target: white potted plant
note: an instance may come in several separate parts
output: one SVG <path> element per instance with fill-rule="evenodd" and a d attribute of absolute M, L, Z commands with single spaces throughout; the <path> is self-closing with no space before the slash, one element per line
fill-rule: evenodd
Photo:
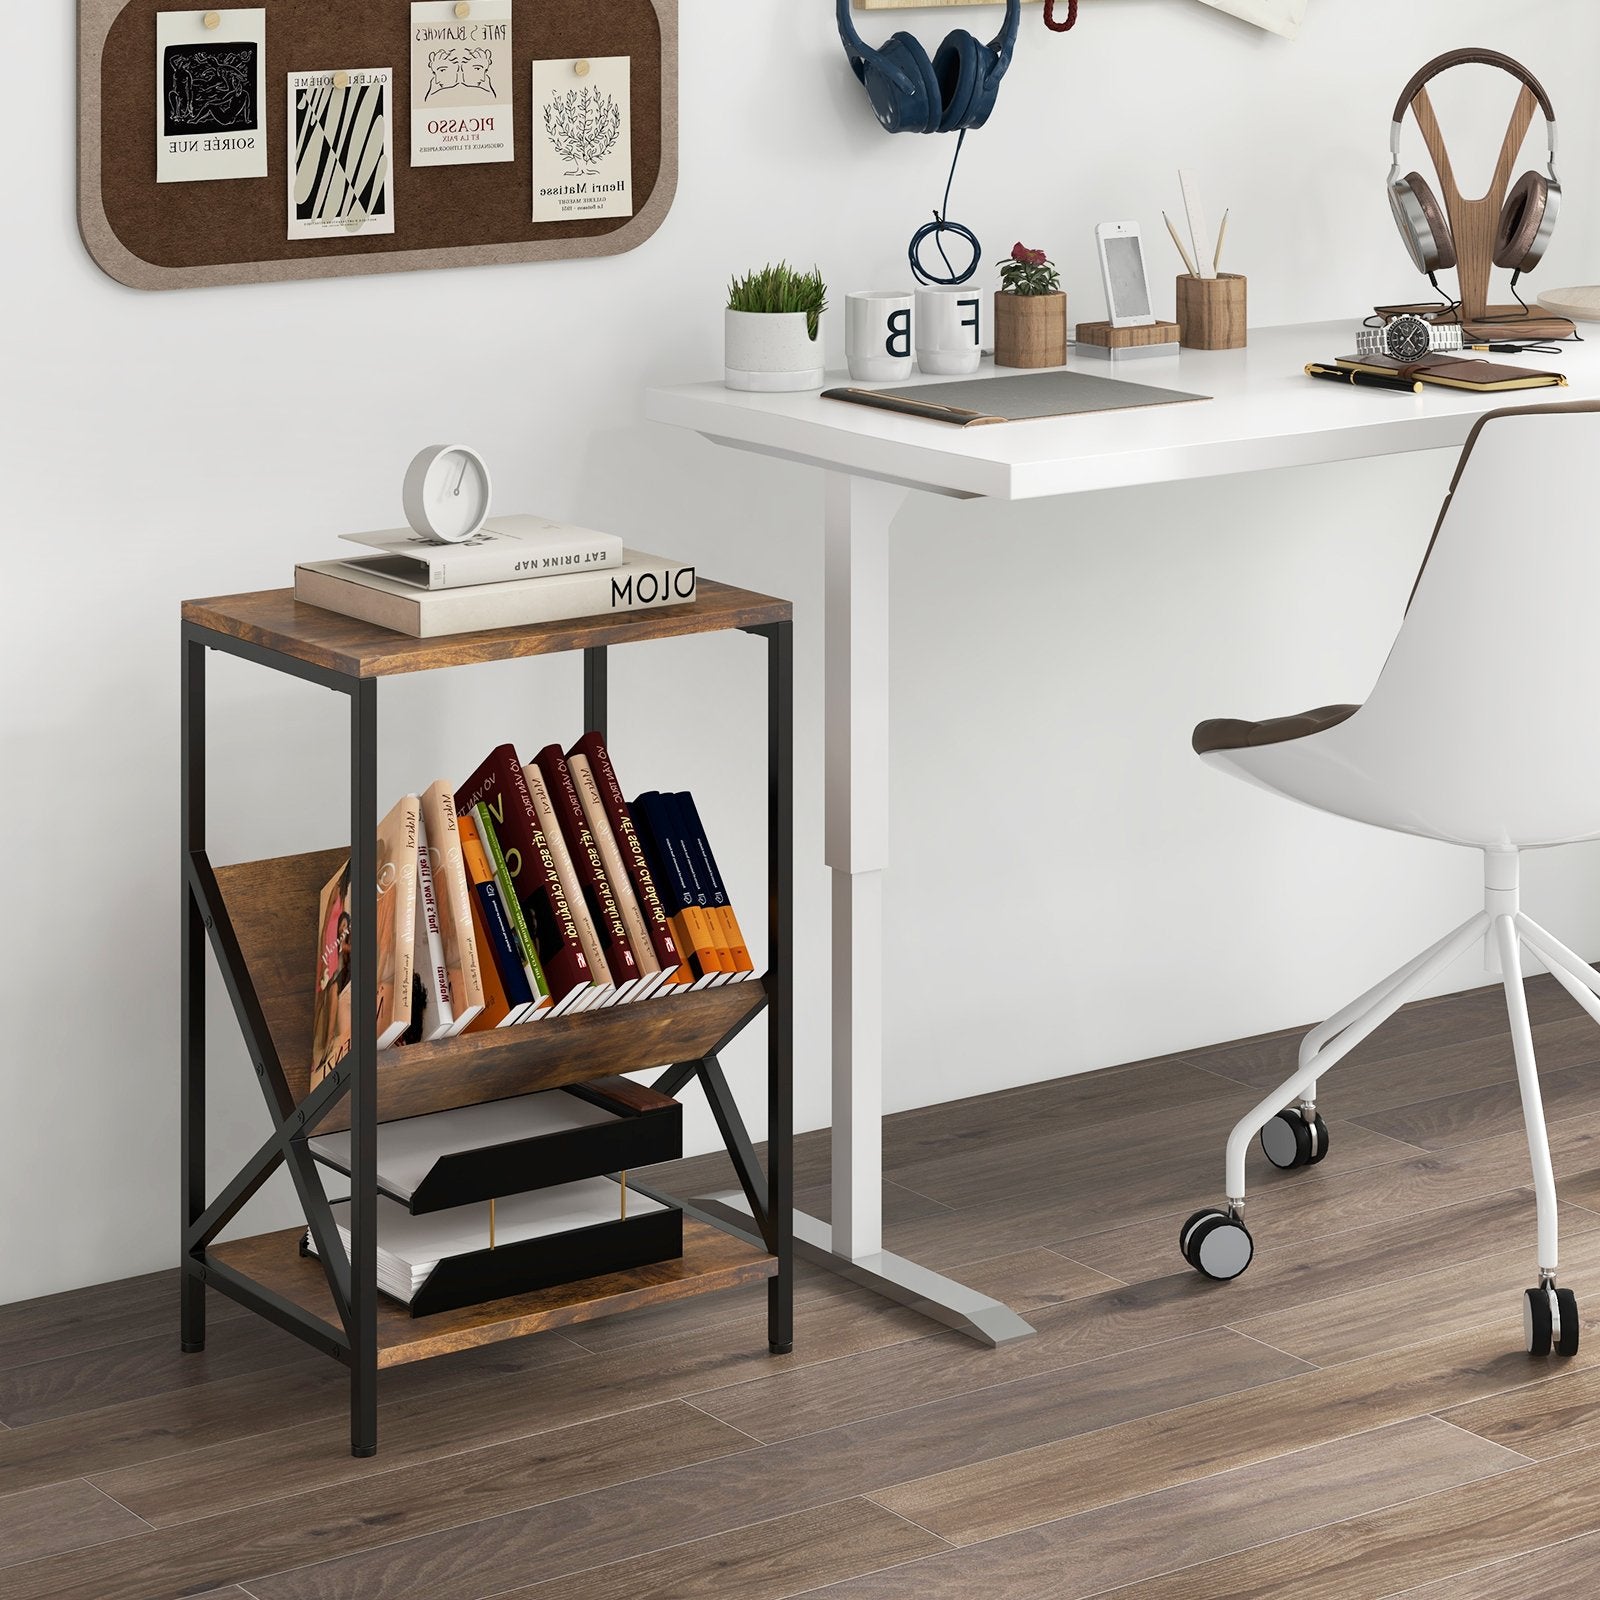
<path fill-rule="evenodd" d="M 820 333 L 820 319 L 827 306 L 827 289 L 817 268 L 803 274 L 782 261 L 732 280 L 725 317 L 725 383 L 730 389 L 765 392 L 818 390 L 825 379 Z"/>

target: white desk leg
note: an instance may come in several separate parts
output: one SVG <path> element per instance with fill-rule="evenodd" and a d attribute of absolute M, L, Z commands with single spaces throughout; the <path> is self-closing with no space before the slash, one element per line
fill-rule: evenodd
<path fill-rule="evenodd" d="M 1005 1305 L 882 1249 L 882 901 L 888 837 L 888 539 L 891 522 L 907 497 L 905 488 L 829 473 L 826 494 L 826 859 L 833 872 L 832 921 L 833 1048 L 832 1227 L 804 1214 L 795 1217 L 795 1245 L 800 1254 L 992 1346 L 1028 1336 L 1035 1330 Z M 719 1221 L 751 1224 L 742 1195 L 723 1195 L 695 1203 Z"/>

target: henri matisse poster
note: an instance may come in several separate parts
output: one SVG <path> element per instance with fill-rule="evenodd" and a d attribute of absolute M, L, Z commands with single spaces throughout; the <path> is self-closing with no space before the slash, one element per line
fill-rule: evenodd
<path fill-rule="evenodd" d="M 394 198 L 390 135 L 392 71 L 386 68 L 291 73 L 288 80 L 289 192 L 289 240 L 395 233 Z"/>
<path fill-rule="evenodd" d="M 414 0 L 412 7 L 411 115 L 412 163 L 413 167 L 508 162 L 515 160 L 513 113 L 512 0 L 473 0 L 468 18 L 457 18 L 455 0 Z"/>
<path fill-rule="evenodd" d="M 533 62 L 534 147 L 533 164 L 533 221 L 538 222 L 633 216 L 635 207 L 632 185 L 630 57 L 618 57 L 537 61 Z"/>
<path fill-rule="evenodd" d="M 205 11 L 162 12 L 157 15 L 156 115 L 158 183 L 266 177 L 268 170 L 263 114 L 266 73 L 266 9 L 245 9 L 212 13 L 219 25 L 208 30 Z"/>

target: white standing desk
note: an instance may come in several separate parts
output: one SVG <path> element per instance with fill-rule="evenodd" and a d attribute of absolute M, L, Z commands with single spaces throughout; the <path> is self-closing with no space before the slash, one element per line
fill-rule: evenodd
<path fill-rule="evenodd" d="M 993 1345 L 1033 1331 L 1006 1306 L 882 1250 L 882 880 L 888 861 L 888 532 L 910 491 L 1013 500 L 1459 446 L 1477 417 L 1498 407 L 1600 397 L 1600 341 L 1564 346 L 1561 355 L 1497 358 L 1564 371 L 1570 386 L 1486 396 L 1434 388 L 1418 396 L 1344 386 L 1308 379 L 1303 365 L 1350 352 L 1356 316 L 1350 321 L 1253 330 L 1247 351 L 1193 352 L 1116 367 L 1079 357 L 1077 370 L 1210 395 L 1209 401 L 963 429 L 805 394 L 738 394 L 714 382 L 649 391 L 647 417 L 699 433 L 716 443 L 818 467 L 827 474 L 825 521 L 826 739 L 826 861 L 832 869 L 833 1227 L 797 1216 L 796 1242 L 809 1256 Z"/>

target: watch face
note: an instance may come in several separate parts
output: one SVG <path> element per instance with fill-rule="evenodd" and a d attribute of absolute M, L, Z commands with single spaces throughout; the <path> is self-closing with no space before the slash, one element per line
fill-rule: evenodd
<path fill-rule="evenodd" d="M 1430 327 L 1421 318 L 1411 315 L 1402 315 L 1389 324 L 1385 330 L 1385 343 L 1389 355 L 1400 360 L 1413 360 L 1428 353 L 1431 347 Z"/>

